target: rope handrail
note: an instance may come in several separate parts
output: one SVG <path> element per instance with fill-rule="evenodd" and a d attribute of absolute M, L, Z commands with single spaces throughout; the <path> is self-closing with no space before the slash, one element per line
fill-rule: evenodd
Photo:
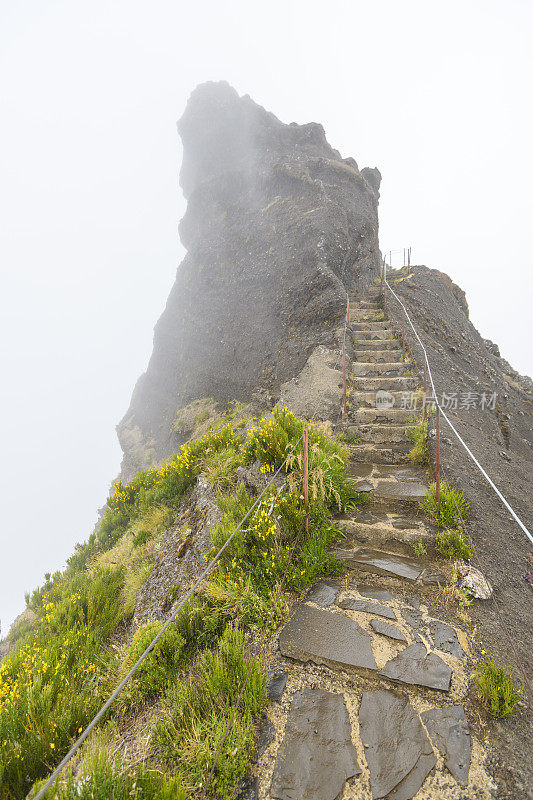
<path fill-rule="evenodd" d="M 385 261 L 383 268 L 383 275 L 384 283 L 400 305 L 412 330 L 422 349 L 433 393 L 433 398 L 442 415 L 471 459 L 495 492 L 504 505 L 529 539 L 533 544 L 533 536 L 487 473 L 454 426 L 440 404 L 438 398 L 426 349 L 410 317 L 404 304 L 387 281 L 387 266 Z"/>
<path fill-rule="evenodd" d="M 93 730 L 117 697 L 168 628 L 176 618 L 179 612 L 195 593 L 200 585 L 212 571 L 223 553 L 264 495 L 273 484 L 279 474 L 304 437 L 303 432 L 285 458 L 283 462 L 267 483 L 262 491 L 223 545 L 215 555 L 158 633 L 129 671 L 75 742 L 35 796 L 31 795 L 31 790 L 27 797 L 32 800 L 42 800 L 61 772 Z M 333 369 L 336 369 L 340 361 L 341 355 L 344 351 L 348 318 L 349 298 L 346 292 L 347 311 L 345 315 L 342 346 L 339 350 Z M 327 387 L 320 396 L 309 422 L 313 421 L 315 417 L 327 391 Z"/>

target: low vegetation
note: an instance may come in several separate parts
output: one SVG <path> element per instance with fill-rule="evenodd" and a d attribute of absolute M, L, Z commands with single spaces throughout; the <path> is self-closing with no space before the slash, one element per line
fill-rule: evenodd
<path fill-rule="evenodd" d="M 261 632 L 269 635 L 287 615 L 286 590 L 303 591 L 318 574 L 341 574 L 342 567 L 327 550 L 340 533 L 331 520 L 333 512 L 364 501 L 347 477 L 348 450 L 322 425 L 309 426 L 309 504 L 305 508 L 302 495 L 303 456 L 302 435 L 305 422 L 286 409 L 278 409 L 242 435 L 241 406 L 228 413 L 233 419 L 188 442 L 162 466 L 142 472 L 128 484 L 117 483 L 100 525 L 84 544 L 78 544 L 64 571 L 47 576 L 46 583 L 27 597 L 28 605 L 40 618 L 34 628 L 25 629 L 11 654 L 0 667 L 0 800 L 21 800 L 55 767 L 116 685 L 162 627 L 158 621 L 139 628 L 128 648 L 111 646 L 110 636 L 133 614 L 137 592 L 153 566 L 165 531 L 175 522 L 182 504 L 201 471 L 218 491 L 218 502 L 224 516 L 213 532 L 211 556 L 224 544 L 256 500 L 256 495 L 235 477 L 237 468 L 259 461 L 266 477 L 280 468 L 286 479 L 282 488 L 270 487 L 223 553 L 219 566 L 165 632 L 134 677 L 112 716 L 120 732 L 123 717 L 157 702 L 165 707 L 141 764 L 123 763 L 113 754 L 117 748 L 105 742 L 105 729 L 90 737 L 82 748 L 78 770 L 62 779 L 49 794 L 49 798 L 194 798 L 210 769 L 228 718 L 230 705 L 251 665 L 248 644 Z M 263 704 L 264 674 L 260 660 L 252 667 L 249 682 L 207 793 L 209 798 L 229 796 L 253 757 L 254 721 Z M 305 516 L 309 519 L 309 533 L 304 526 Z"/>
<path fill-rule="evenodd" d="M 465 498 L 463 493 L 451 487 L 445 482 L 441 482 L 440 487 L 440 499 L 437 503 L 436 488 L 436 483 L 432 483 L 426 493 L 426 499 L 421 505 L 431 519 L 440 527 L 445 528 L 456 528 L 468 515 L 469 505 Z"/>
<path fill-rule="evenodd" d="M 501 717 L 510 715 L 514 713 L 515 707 L 520 698 L 523 687 L 516 689 L 512 677 L 509 671 L 502 667 L 498 667 L 492 657 L 488 657 L 479 665 L 474 675 L 474 680 L 477 690 L 482 701 L 491 714 Z"/>
<path fill-rule="evenodd" d="M 445 558 L 469 560 L 473 556 L 474 547 L 470 538 L 459 528 L 448 528 L 439 532 L 436 537 L 436 545 L 438 550 Z"/>
<path fill-rule="evenodd" d="M 413 444 L 413 446 L 409 452 L 408 457 L 410 463 L 417 465 L 427 464 L 429 459 L 428 438 L 428 420 L 422 419 L 413 428 L 407 428 L 406 433 Z"/>

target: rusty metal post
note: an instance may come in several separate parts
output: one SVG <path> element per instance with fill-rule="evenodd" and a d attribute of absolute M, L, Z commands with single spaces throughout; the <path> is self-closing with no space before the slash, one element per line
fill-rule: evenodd
<path fill-rule="evenodd" d="M 440 510 L 440 438 L 440 409 L 437 403 L 436 410 L 436 496 L 437 510 Z"/>
<path fill-rule="evenodd" d="M 424 395 L 423 399 L 424 413 L 424 419 L 428 418 L 427 417 L 427 406 L 426 402 L 427 388 L 427 365 L 425 359 L 424 360 L 424 389 L 423 387 Z"/>
<path fill-rule="evenodd" d="M 347 416 L 346 379 L 346 368 L 345 345 L 345 341 L 343 341 L 342 361 L 343 369 L 343 409 L 342 416 L 345 417 Z"/>
<path fill-rule="evenodd" d="M 303 480 L 303 489 L 304 503 L 307 510 L 308 504 L 308 431 L 307 427 L 304 427 L 303 434 L 303 469 L 304 473 Z M 306 515 L 305 522 L 306 533 L 309 533 L 309 521 Z"/>

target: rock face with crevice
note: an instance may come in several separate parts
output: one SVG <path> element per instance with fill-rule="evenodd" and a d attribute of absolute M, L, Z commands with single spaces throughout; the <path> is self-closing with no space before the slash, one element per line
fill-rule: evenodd
<path fill-rule="evenodd" d="M 341 319 L 345 309 L 345 289 L 368 284 L 379 264 L 377 203 L 381 178 L 378 169 L 359 169 L 353 158 L 344 158 L 328 144 L 321 124 L 284 124 L 247 96 L 241 97 L 226 82 L 201 84 L 192 94 L 177 127 L 184 147 L 180 181 L 188 206 L 179 228 L 181 241 L 187 250 L 162 315 L 155 328 L 153 352 L 146 372 L 137 382 L 128 411 L 117 428 L 124 455 L 122 473 L 125 478 L 176 450 L 181 437 L 171 429 L 176 410 L 197 398 L 212 397 L 219 402 L 248 399 L 252 391 L 264 386 L 273 394 L 300 372 L 316 346 L 332 341 L 335 320 Z"/>

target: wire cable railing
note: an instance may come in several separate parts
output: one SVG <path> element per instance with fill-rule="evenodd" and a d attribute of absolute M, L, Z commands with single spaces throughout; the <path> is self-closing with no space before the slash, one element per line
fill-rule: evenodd
<path fill-rule="evenodd" d="M 433 401 L 468 455 L 499 498 L 500 500 L 529 539 L 533 544 L 533 536 L 504 496 L 487 473 L 476 457 L 472 452 L 447 415 L 439 402 L 428 356 L 426 349 L 416 329 L 404 304 L 390 285 L 387 280 L 387 265 L 384 261 L 383 268 L 383 278 L 384 284 L 389 290 L 401 307 L 410 326 L 423 351 L 425 363 L 431 386 L 433 393 Z"/>
<path fill-rule="evenodd" d="M 94 717 L 78 738 L 35 796 L 27 795 L 32 800 L 42 800 L 63 770 L 108 710 L 129 681 L 186 604 L 217 565 L 220 558 L 245 522 L 250 516 L 268 490 L 285 467 L 289 458 L 304 439 L 303 432 L 285 457 L 284 461 L 272 476 L 245 515 L 216 554 L 205 568 L 157 634 Z M 345 353 L 346 332 L 348 323 L 349 298 L 346 293 L 346 310 L 343 329 L 342 342 L 333 369 L 336 370 Z M 309 424 L 313 421 L 328 390 L 327 386 L 320 396 L 312 415 L 309 419 Z M 222 744 L 217 754 L 209 779 L 211 779 L 222 748 Z M 224 742 L 230 730 L 229 725 L 224 736 Z M 239 693 L 239 702 L 245 687 Z M 230 722 L 232 724 L 236 711 L 232 716 Z M 300 536 L 299 532 L 293 550 Z M 251 670 L 250 669 L 246 679 L 247 682 Z"/>

